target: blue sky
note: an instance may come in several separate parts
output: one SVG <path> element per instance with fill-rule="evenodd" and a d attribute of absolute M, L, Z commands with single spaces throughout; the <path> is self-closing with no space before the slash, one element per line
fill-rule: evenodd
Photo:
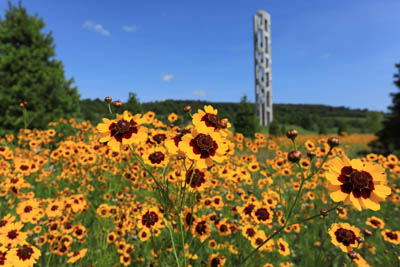
<path fill-rule="evenodd" d="M 58 1 L 50 0 L 25 1 L 21 2 L 31 15 L 37 14 L 47 23 L 44 32 L 52 31 L 56 47 L 57 58 L 63 62 L 67 79 L 73 77 L 82 99 L 110 96 L 115 100 L 127 101 L 129 92 L 135 92 L 141 102 L 169 99 L 198 99 L 211 101 L 236 102 L 245 94 L 254 102 L 253 15 L 260 9 L 271 13 L 272 91 L 273 103 L 293 103 L 320 104 L 386 111 L 391 102 L 389 93 L 398 91 L 393 84 L 394 64 L 400 62 L 400 0 L 309 0 L 305 1 L 283 0 L 205 0 L 201 1 L 183 0 L 178 1 L 166 0 L 141 1 L 81 0 Z M 7 0 L 0 0 L 0 17 L 4 18 Z"/>

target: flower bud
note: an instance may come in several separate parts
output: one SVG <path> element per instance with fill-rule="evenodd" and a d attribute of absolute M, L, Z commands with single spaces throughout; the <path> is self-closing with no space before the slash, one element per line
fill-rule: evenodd
<path fill-rule="evenodd" d="M 185 155 L 179 155 L 178 153 L 177 158 L 179 160 L 185 159 Z"/>
<path fill-rule="evenodd" d="M 298 150 L 294 150 L 290 152 L 289 152 L 288 156 L 288 160 L 293 163 L 295 163 L 299 161 L 301 157 L 301 152 Z"/>
<path fill-rule="evenodd" d="M 184 112 L 188 112 L 191 111 L 191 106 L 188 105 L 184 107 Z"/>
<path fill-rule="evenodd" d="M 339 213 L 343 213 L 344 208 L 342 206 L 338 206 L 337 209 L 337 210 Z"/>
<path fill-rule="evenodd" d="M 104 98 L 104 101 L 107 103 L 111 103 L 112 102 L 112 98 L 108 96 Z"/>
<path fill-rule="evenodd" d="M 24 103 L 20 103 L 19 106 L 19 107 L 23 108 L 25 106 Z"/>
<path fill-rule="evenodd" d="M 317 154 L 313 151 L 309 151 L 308 150 L 307 155 L 311 161 L 316 155 Z"/>
<path fill-rule="evenodd" d="M 121 101 L 117 100 L 116 102 L 115 100 L 113 104 L 115 108 L 119 108 L 122 107 L 123 103 Z"/>
<path fill-rule="evenodd" d="M 335 137 L 331 137 L 328 139 L 328 143 L 331 148 L 333 148 L 339 146 L 340 143 L 339 138 Z"/>
<path fill-rule="evenodd" d="M 293 140 L 297 137 L 298 133 L 298 131 L 294 129 L 291 129 L 286 132 L 286 136 L 290 139 Z"/>
<path fill-rule="evenodd" d="M 357 258 L 357 253 L 354 251 L 350 251 L 349 250 L 348 255 L 352 260 Z"/>
<path fill-rule="evenodd" d="M 228 123 L 227 122 L 226 120 L 222 119 L 221 118 L 218 122 L 218 125 L 219 127 L 224 129 L 227 128 Z"/>
<path fill-rule="evenodd" d="M 384 252 L 386 254 L 390 251 L 387 249 L 385 249 Z"/>
<path fill-rule="evenodd" d="M 369 229 L 365 228 L 363 231 L 364 235 L 369 236 L 373 235 L 372 234 L 372 233 Z"/>
<path fill-rule="evenodd" d="M 324 217 L 328 216 L 329 213 L 327 209 L 321 209 L 320 212 L 320 214 Z"/>

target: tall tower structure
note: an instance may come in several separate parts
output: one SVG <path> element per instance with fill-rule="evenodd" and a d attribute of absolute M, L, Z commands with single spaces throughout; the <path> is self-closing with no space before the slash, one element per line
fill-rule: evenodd
<path fill-rule="evenodd" d="M 256 111 L 257 116 L 259 120 L 259 124 L 264 126 L 271 124 L 273 117 L 272 101 L 271 66 L 271 49 L 270 14 L 260 9 L 253 18 L 254 49 L 255 67 L 255 89 Z"/>

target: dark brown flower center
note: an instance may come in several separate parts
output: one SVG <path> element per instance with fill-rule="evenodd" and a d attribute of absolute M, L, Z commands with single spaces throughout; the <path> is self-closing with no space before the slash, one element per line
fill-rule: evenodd
<path fill-rule="evenodd" d="M 254 229 L 252 228 L 250 228 L 246 230 L 246 234 L 250 237 L 253 237 L 256 233 Z"/>
<path fill-rule="evenodd" d="M 25 165 L 21 165 L 20 168 L 20 169 L 24 171 L 30 168 L 28 167 L 30 166 Z"/>
<path fill-rule="evenodd" d="M 156 134 L 153 138 L 154 141 L 158 144 L 162 143 L 166 138 L 166 135 L 164 134 Z"/>
<path fill-rule="evenodd" d="M 193 217 L 192 213 L 188 213 L 185 217 L 185 221 L 188 226 L 192 225 L 193 221 L 194 221 L 194 217 Z"/>
<path fill-rule="evenodd" d="M 218 258 L 213 258 L 211 261 L 211 267 L 220 267 L 221 266 L 220 263 L 220 259 Z"/>
<path fill-rule="evenodd" d="M 155 212 L 151 211 L 152 212 L 148 211 L 143 215 L 142 220 L 142 224 L 149 228 L 154 225 L 158 220 L 158 216 Z"/>
<path fill-rule="evenodd" d="M 28 212 L 32 211 L 32 206 L 27 206 L 24 208 L 24 212 L 26 213 L 30 213 Z"/>
<path fill-rule="evenodd" d="M 160 164 L 165 158 L 164 154 L 161 152 L 155 152 L 149 155 L 149 160 L 152 162 L 150 163 L 156 164 Z"/>
<path fill-rule="evenodd" d="M 389 239 L 393 240 L 397 240 L 398 239 L 398 235 L 396 233 L 392 232 L 387 232 L 386 235 Z"/>
<path fill-rule="evenodd" d="M 213 148 L 213 139 L 208 135 L 201 134 L 196 138 L 196 142 L 197 146 L 200 150 L 207 151 L 208 151 Z"/>
<path fill-rule="evenodd" d="M 253 204 L 248 205 L 243 211 L 245 213 L 243 214 L 250 215 L 253 210 L 255 207 L 255 205 Z"/>
<path fill-rule="evenodd" d="M 206 223 L 207 222 L 203 221 L 197 224 L 195 229 L 198 234 L 201 235 L 205 234 L 206 232 Z"/>
<path fill-rule="evenodd" d="M 228 227 L 227 226 L 223 224 L 223 225 L 220 226 L 220 231 L 223 233 L 227 231 L 228 229 Z"/>
<path fill-rule="evenodd" d="M 338 242 L 342 243 L 343 245 L 348 246 L 351 244 L 355 244 L 356 238 L 356 237 L 355 233 L 351 230 L 346 229 L 342 228 L 339 228 L 335 233 L 336 238 Z"/>
<path fill-rule="evenodd" d="M 371 223 L 372 224 L 379 227 L 381 224 L 380 222 L 374 219 L 370 220 Z"/>
<path fill-rule="evenodd" d="M 132 119 L 131 119 L 129 123 L 128 121 L 122 119 L 115 123 L 114 122 L 110 124 L 109 129 L 111 134 L 118 142 L 122 142 L 122 138 L 128 139 L 131 138 L 132 134 L 137 134 L 138 130 L 136 122 Z"/>
<path fill-rule="evenodd" d="M 116 126 L 117 131 L 120 133 L 124 133 L 129 131 L 130 125 L 126 120 L 122 120 L 118 121 L 118 122 Z"/>
<path fill-rule="evenodd" d="M 30 259 L 34 252 L 32 248 L 27 246 L 28 245 L 24 245 L 22 249 L 18 249 L 17 252 L 17 256 L 18 256 L 20 260 L 24 261 Z"/>
<path fill-rule="evenodd" d="M 338 180 L 343 183 L 341 186 L 341 192 L 348 194 L 353 193 L 354 198 L 358 198 L 362 197 L 366 199 L 370 197 L 371 193 L 375 188 L 371 174 L 365 171 L 359 171 L 354 169 L 350 166 L 346 166 L 342 168 L 340 176 L 339 175 Z"/>
<path fill-rule="evenodd" d="M 7 252 L 1 252 L 0 250 L 0 266 L 4 266 L 5 265 L 6 257 Z"/>
<path fill-rule="evenodd" d="M 190 144 L 193 148 L 193 152 L 196 154 L 201 154 L 201 158 L 207 158 L 211 156 L 214 156 L 218 147 L 217 143 L 214 141 L 210 135 L 200 134 L 198 134 L 195 138 L 191 140 Z"/>
<path fill-rule="evenodd" d="M 19 235 L 17 230 L 12 230 L 10 231 L 9 231 L 7 235 L 9 239 L 14 239 Z"/>
<path fill-rule="evenodd" d="M 260 208 L 256 210 L 255 214 L 257 218 L 259 221 L 263 221 L 268 220 L 270 215 L 267 209 L 263 208 Z"/>
<path fill-rule="evenodd" d="M 369 183 L 368 174 L 365 172 L 354 171 L 350 176 L 352 182 L 354 187 L 357 188 L 362 188 L 367 187 Z"/>
<path fill-rule="evenodd" d="M 205 174 L 197 169 L 196 169 L 194 174 L 193 175 L 193 170 L 189 170 L 186 177 L 186 183 L 189 184 L 190 182 L 190 186 L 193 188 L 200 187 L 205 181 L 204 176 L 205 178 Z"/>

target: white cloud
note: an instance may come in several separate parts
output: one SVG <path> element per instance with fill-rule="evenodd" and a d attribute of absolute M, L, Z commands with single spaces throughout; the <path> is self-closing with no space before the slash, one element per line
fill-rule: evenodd
<path fill-rule="evenodd" d="M 162 74 L 161 76 L 164 82 L 168 82 L 172 80 L 174 77 L 174 75 L 170 74 Z"/>
<path fill-rule="evenodd" d="M 208 92 L 205 90 L 195 90 L 191 93 L 195 96 L 198 97 L 203 97 L 208 95 Z"/>
<path fill-rule="evenodd" d="M 82 26 L 82 27 L 91 31 L 97 32 L 103 35 L 103 36 L 107 36 L 107 37 L 111 35 L 109 31 L 103 28 L 104 27 L 100 24 L 96 24 L 90 20 L 87 20 Z"/>
<path fill-rule="evenodd" d="M 129 26 L 125 25 L 124 27 L 123 25 L 123 30 L 127 32 L 136 32 L 137 30 L 137 26 Z"/>

